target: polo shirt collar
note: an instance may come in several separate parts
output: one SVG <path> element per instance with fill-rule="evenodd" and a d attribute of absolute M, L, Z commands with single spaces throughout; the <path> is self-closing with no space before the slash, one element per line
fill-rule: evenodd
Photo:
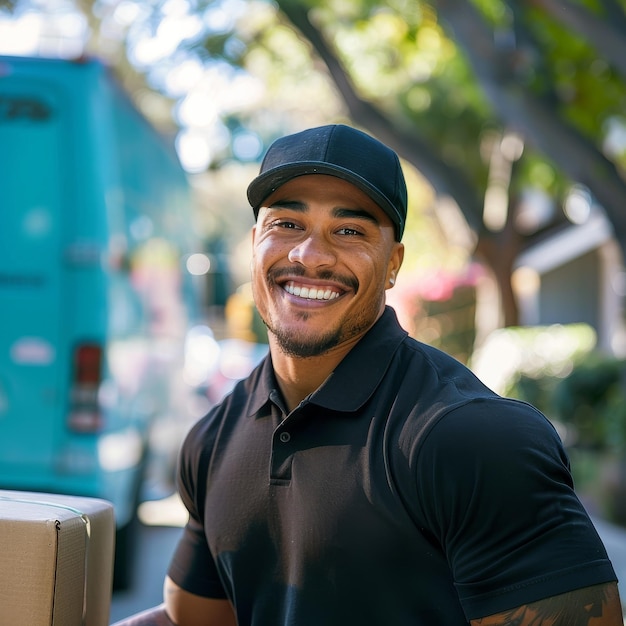
<path fill-rule="evenodd" d="M 320 388 L 310 397 L 310 401 L 324 408 L 345 412 L 357 411 L 375 392 L 390 364 L 394 354 L 408 333 L 400 327 L 394 310 L 387 306 L 382 315 L 373 326 L 342 360 Z"/>
<path fill-rule="evenodd" d="M 395 352 L 408 334 L 399 324 L 394 310 L 386 305 L 384 312 L 374 325 L 343 359 L 320 388 L 308 398 L 310 402 L 327 409 L 343 412 L 357 411 L 371 396 L 375 391 L 387 370 Z M 262 409 L 270 400 L 270 395 L 277 387 L 271 363 L 271 355 L 268 355 L 248 380 L 249 399 L 246 414 L 253 415 Z"/>

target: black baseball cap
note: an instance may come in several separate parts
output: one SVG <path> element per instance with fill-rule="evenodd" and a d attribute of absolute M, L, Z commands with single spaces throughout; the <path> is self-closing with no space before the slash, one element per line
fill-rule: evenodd
<path fill-rule="evenodd" d="M 339 124 L 317 127 L 280 138 L 270 146 L 262 162 L 259 175 L 250 183 L 247 192 L 248 199 L 254 211 L 255 219 L 264 200 L 283 184 L 298 176 L 312 174 L 324 174 L 334 176 L 347 181 L 359 188 L 384 210 L 395 226 L 396 238 L 400 242 L 404 230 L 407 211 L 407 191 L 404 177 L 397 154 L 387 146 L 365 133 L 349 126 Z"/>

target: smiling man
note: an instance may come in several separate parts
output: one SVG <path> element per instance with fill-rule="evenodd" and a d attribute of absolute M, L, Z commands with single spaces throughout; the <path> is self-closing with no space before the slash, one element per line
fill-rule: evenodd
<path fill-rule="evenodd" d="M 181 626 L 506 626 L 623 626 L 615 573 L 596 531 L 573 490 L 566 454 L 551 423 L 530 405 L 497 396 L 456 360 L 409 337 L 385 302 L 386 290 L 392 288 L 402 263 L 407 198 L 404 178 L 397 155 L 372 137 L 345 125 L 330 125 L 282 138 L 273 144 L 247 193 L 255 214 L 252 273 L 255 302 L 268 330 L 270 354 L 258 368 L 190 431 L 181 453 L 179 487 L 190 517 L 165 581 L 165 606 L 135 624 L 177 624 Z"/>
<path fill-rule="evenodd" d="M 395 238 L 395 228 L 389 216 L 362 191 L 343 179 L 325 174 L 304 174 L 286 182 L 268 196 L 259 212 L 253 238 L 253 291 L 258 310 L 268 329 L 274 370 L 281 393 L 290 411 L 319 387 L 342 359 L 382 315 L 385 305 L 385 289 L 392 286 L 402 261 L 403 247 Z"/>

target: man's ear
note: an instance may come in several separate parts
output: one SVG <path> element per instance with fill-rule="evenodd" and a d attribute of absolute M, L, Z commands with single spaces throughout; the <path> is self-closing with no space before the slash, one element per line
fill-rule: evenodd
<path fill-rule="evenodd" d="M 401 266 L 404 258 L 404 244 L 395 241 L 394 247 L 390 255 L 387 272 L 385 289 L 388 289 L 394 286 Z"/>

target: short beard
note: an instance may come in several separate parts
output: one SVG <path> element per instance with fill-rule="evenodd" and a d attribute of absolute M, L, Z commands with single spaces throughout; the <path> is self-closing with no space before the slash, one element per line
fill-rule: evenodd
<path fill-rule="evenodd" d="M 294 337 L 291 333 L 283 331 L 279 329 L 273 329 L 266 325 L 269 331 L 274 336 L 281 351 L 288 356 L 299 358 L 308 358 L 320 356 L 339 344 L 341 337 L 341 331 L 337 330 L 330 333 L 325 336 L 319 337 L 311 341 L 307 341 L 303 338 Z"/>
<path fill-rule="evenodd" d="M 368 329 L 371 324 L 364 318 L 356 321 L 350 329 L 340 328 L 331 331 L 324 335 L 309 339 L 300 336 L 296 336 L 291 332 L 281 328 L 279 323 L 275 326 L 262 317 L 262 321 L 269 331 L 275 338 L 279 348 L 285 355 L 296 358 L 309 358 L 321 356 L 348 338 L 353 337 Z M 356 293 L 359 289 L 359 285 L 356 279 L 346 278 L 328 271 L 318 273 L 318 278 L 335 281 L 343 284 Z M 305 269 L 296 267 L 273 271 L 269 276 L 269 283 L 273 289 L 282 289 L 277 284 L 276 280 L 283 275 L 305 276 Z M 301 313 L 301 320 L 306 321 L 309 316 L 305 313 Z"/>
<path fill-rule="evenodd" d="M 331 331 L 324 335 L 309 339 L 299 336 L 295 336 L 289 331 L 280 328 L 275 328 L 269 325 L 266 320 L 262 320 L 269 332 L 273 335 L 281 351 L 288 356 L 298 358 L 309 358 L 323 355 L 342 342 L 358 335 L 370 328 L 371 324 L 364 318 L 354 324 L 349 329 L 343 328 L 339 328 Z M 301 320 L 306 321 L 307 316 L 305 313 Z"/>

